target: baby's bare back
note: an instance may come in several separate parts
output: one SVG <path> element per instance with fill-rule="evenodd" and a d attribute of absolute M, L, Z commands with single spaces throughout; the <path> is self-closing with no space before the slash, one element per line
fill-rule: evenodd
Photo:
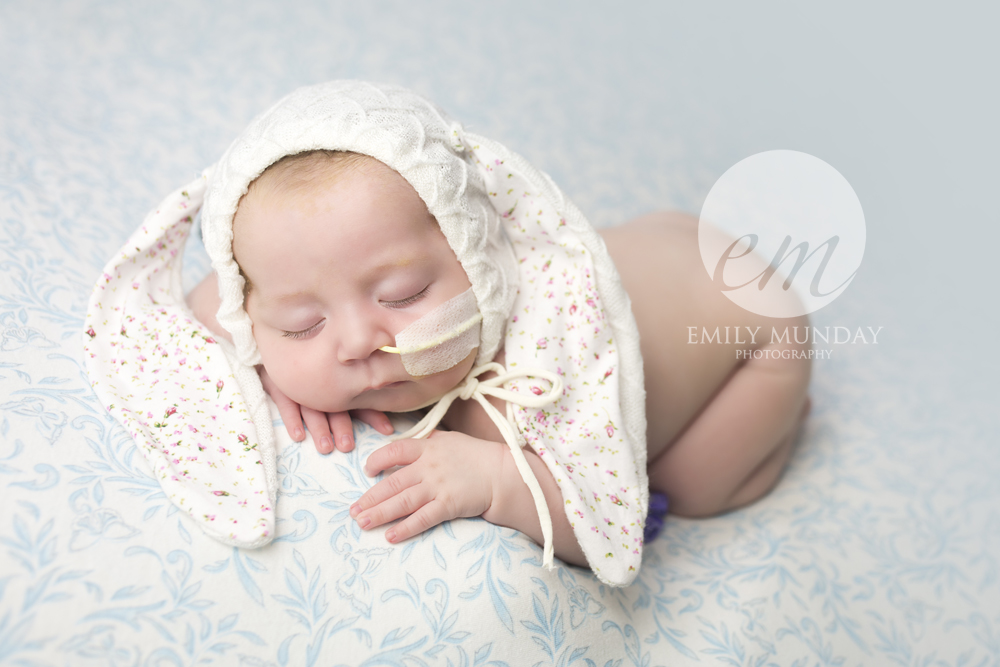
<path fill-rule="evenodd" d="M 808 325 L 808 318 L 777 319 L 756 315 L 732 303 L 711 281 L 703 265 L 698 245 L 698 219 L 681 213 L 657 213 L 601 232 L 631 300 L 639 331 L 647 395 L 648 455 L 652 488 L 664 490 L 684 506 L 674 509 L 692 515 L 713 514 L 754 500 L 774 484 L 791 450 L 791 441 L 808 407 L 806 394 L 810 371 L 810 362 L 781 359 L 747 363 L 748 351 L 772 346 L 772 329 Z"/>
<path fill-rule="evenodd" d="M 648 445 L 651 460 L 679 435 L 741 363 L 736 351 L 759 346 L 774 320 L 753 314 L 730 301 L 712 284 L 702 263 L 698 247 L 697 220 L 680 212 L 649 215 L 601 232 L 632 302 L 632 309 L 639 329 L 647 395 Z M 730 344 L 700 344 L 703 329 L 713 332 L 717 326 L 723 337 L 727 325 L 730 329 Z M 761 327 L 754 344 L 747 333 Z M 741 345 L 735 342 L 736 327 L 741 329 Z M 696 343 L 691 344 L 690 327 L 695 327 Z"/>

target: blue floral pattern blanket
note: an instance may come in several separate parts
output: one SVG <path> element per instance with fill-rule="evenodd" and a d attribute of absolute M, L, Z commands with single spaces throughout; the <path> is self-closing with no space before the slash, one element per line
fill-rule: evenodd
<path fill-rule="evenodd" d="M 157 201 L 216 159 L 249 117 L 297 85 L 348 76 L 395 81 L 422 90 L 481 132 L 498 137 L 547 169 L 598 225 L 671 204 L 693 209 L 711 181 L 673 140 L 694 128 L 675 128 L 652 141 L 643 130 L 673 107 L 651 86 L 642 60 L 622 60 L 628 48 L 647 49 L 591 9 L 580 9 L 584 28 L 572 28 L 553 10 L 532 5 L 527 17 L 493 16 L 494 8 L 463 8 L 464 19 L 447 3 L 379 9 L 358 3 L 157 3 L 141 5 L 54 1 L 0 6 L 0 308 L 0 665 L 407 665 L 499 666 L 814 665 L 996 665 L 1000 659 L 1000 468 L 993 406 L 960 399 L 944 384 L 911 380 L 902 372 L 921 351 L 902 340 L 876 351 L 845 347 L 816 367 L 812 389 L 814 407 L 788 471 L 770 496 L 743 510 L 702 522 L 668 517 L 631 587 L 611 590 L 577 567 L 541 568 L 541 550 L 519 533 L 474 519 L 450 522 L 403 544 L 389 545 L 379 531 L 360 533 L 347 507 L 375 481 L 362 475 L 361 462 L 384 438 L 361 424 L 356 452 L 320 457 L 310 442 L 292 444 L 274 413 L 279 443 L 276 539 L 263 550 L 239 550 L 213 542 L 172 506 L 129 436 L 97 402 L 83 368 L 81 336 L 88 294 L 101 269 Z M 860 296 L 820 323 L 879 312 L 876 297 Z M 602 131 L 617 111 L 599 101 L 612 94 L 634 100 L 613 139 Z M 185 262 L 188 288 L 209 270 L 203 251 L 192 241 Z M 507 53 L 477 36 L 483 25 L 524 45 L 526 55 Z M 710 157 L 719 151 L 709 138 L 722 124 L 708 113 L 693 132 Z M 577 30 L 609 40 L 578 41 Z M 670 43 L 655 41 L 666 63 Z"/>

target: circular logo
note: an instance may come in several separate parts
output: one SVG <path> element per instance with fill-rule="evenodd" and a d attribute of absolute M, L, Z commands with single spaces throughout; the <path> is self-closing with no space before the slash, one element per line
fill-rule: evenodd
<path fill-rule="evenodd" d="M 732 301 L 748 311 L 768 317 L 785 318 L 811 313 L 833 301 L 845 290 L 860 266 L 866 242 L 865 218 L 858 197 L 845 178 L 827 163 L 809 154 L 788 150 L 773 150 L 752 155 L 730 168 L 712 187 L 702 208 L 698 228 L 700 254 L 712 282 Z"/>

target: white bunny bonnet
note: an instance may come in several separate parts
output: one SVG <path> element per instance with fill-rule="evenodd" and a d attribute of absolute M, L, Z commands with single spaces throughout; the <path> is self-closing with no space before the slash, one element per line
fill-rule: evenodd
<path fill-rule="evenodd" d="M 232 254 L 232 218 L 250 183 L 281 157 L 318 149 L 349 151 L 371 156 L 403 175 L 426 204 L 469 277 L 482 318 L 476 366 L 463 383 L 444 396 L 412 430 L 396 437 L 423 437 L 432 431 L 454 399 L 476 399 L 499 426 L 535 499 L 545 538 L 543 564 L 552 562 L 551 520 L 541 490 L 520 450 L 527 443 L 545 462 L 562 490 L 567 515 L 591 567 L 600 579 L 615 586 L 630 582 L 638 570 L 647 505 L 644 393 L 638 334 L 627 297 L 600 237 L 547 177 L 501 145 L 468 132 L 425 99 L 403 88 L 353 81 L 338 81 L 297 90 L 254 119 L 212 170 L 166 199 L 107 266 L 91 297 L 84 339 L 88 372 L 99 398 L 129 431 L 153 467 L 167 495 L 217 540 L 243 547 L 260 547 L 273 539 L 276 479 L 270 411 L 254 367 L 260 360 L 243 305 L 243 280 Z M 203 197 L 202 235 L 220 284 L 219 323 L 233 335 L 234 346 L 215 338 L 187 310 L 180 286 L 180 255 Z M 507 416 L 497 413 L 485 396 L 496 395 L 507 402 Z M 490 363 L 503 345 L 507 368 Z M 477 377 L 492 369 L 499 377 L 479 382 Z"/>
<path fill-rule="evenodd" d="M 243 280 L 232 254 L 232 221 L 238 204 L 251 182 L 273 163 L 286 156 L 317 149 L 348 151 L 371 156 L 401 174 L 411 184 L 434 216 L 471 281 L 483 318 L 478 363 L 486 363 L 496 355 L 517 287 L 517 263 L 500 226 L 499 216 L 491 205 L 483 181 L 461 139 L 461 128 L 425 99 L 405 89 L 356 81 L 336 81 L 296 90 L 256 118 L 222 156 L 210 180 L 202 213 L 202 232 L 205 245 L 219 278 L 221 302 L 217 320 L 231 333 L 241 362 L 251 365 L 260 363 L 248 316 L 243 309 Z"/>

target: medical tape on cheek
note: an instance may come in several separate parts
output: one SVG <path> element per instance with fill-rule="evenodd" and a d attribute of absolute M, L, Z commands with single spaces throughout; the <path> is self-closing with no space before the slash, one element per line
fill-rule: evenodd
<path fill-rule="evenodd" d="M 386 352 L 400 354 L 404 368 L 409 375 L 417 377 L 435 374 L 451 369 L 468 356 L 471 351 L 479 346 L 482 316 L 471 286 L 468 290 L 438 306 L 398 333 L 395 339 L 396 347 L 386 346 L 378 348 Z"/>

